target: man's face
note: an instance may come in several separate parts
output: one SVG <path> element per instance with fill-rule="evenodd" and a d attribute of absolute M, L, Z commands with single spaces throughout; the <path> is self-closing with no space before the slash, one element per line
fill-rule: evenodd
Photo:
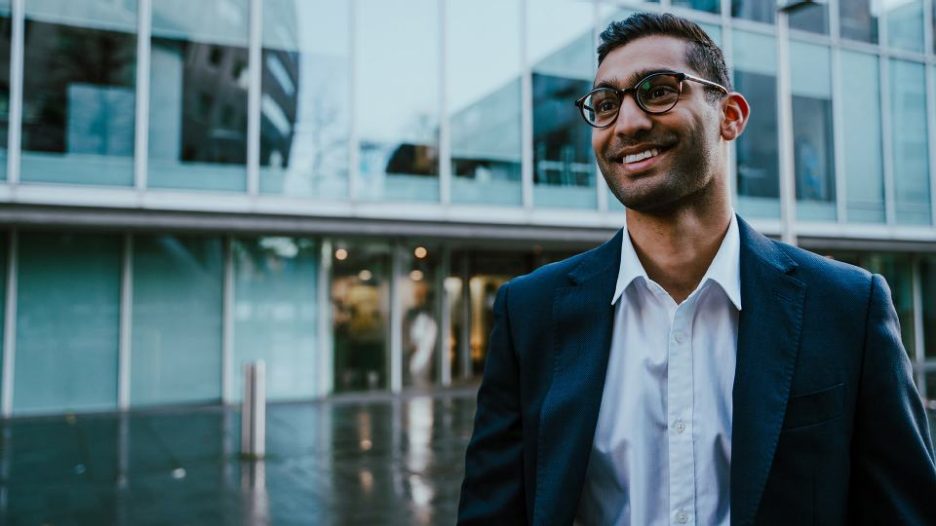
<path fill-rule="evenodd" d="M 685 80 L 678 104 L 666 113 L 657 115 L 647 114 L 639 107 L 631 94 L 625 95 L 616 122 L 607 128 L 593 130 L 592 143 L 599 166 L 611 190 L 625 206 L 638 211 L 664 213 L 678 208 L 704 195 L 725 162 L 720 150 L 720 105 L 709 102 L 701 84 Z M 667 70 L 702 76 L 685 64 L 686 41 L 661 35 L 640 38 L 609 53 L 602 62 L 596 74 L 595 86 L 608 85 L 621 89 L 631 88 L 641 79 L 652 72 Z M 659 152 L 652 157 L 644 158 L 648 152 Z"/>

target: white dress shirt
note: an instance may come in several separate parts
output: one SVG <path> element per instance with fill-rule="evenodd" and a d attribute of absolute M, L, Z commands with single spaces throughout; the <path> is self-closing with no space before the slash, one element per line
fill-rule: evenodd
<path fill-rule="evenodd" d="M 716 255 L 697 288 L 679 305 L 663 288 L 648 277 L 637 256 L 625 227 L 618 280 L 612 302 L 615 306 L 613 335 L 598 421 L 576 522 L 585 525 L 728 525 L 732 408 L 732 388 L 736 362 L 738 318 L 741 307 L 740 286 L 740 240 L 737 221 L 733 213 L 729 228 Z"/>

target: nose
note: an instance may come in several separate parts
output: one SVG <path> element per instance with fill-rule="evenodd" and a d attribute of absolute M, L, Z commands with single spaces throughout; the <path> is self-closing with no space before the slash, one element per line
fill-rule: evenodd
<path fill-rule="evenodd" d="M 633 96 L 625 96 L 621 102 L 621 106 L 613 128 L 616 135 L 625 136 L 633 136 L 644 130 L 649 130 L 653 124 L 648 114 L 640 108 Z"/>

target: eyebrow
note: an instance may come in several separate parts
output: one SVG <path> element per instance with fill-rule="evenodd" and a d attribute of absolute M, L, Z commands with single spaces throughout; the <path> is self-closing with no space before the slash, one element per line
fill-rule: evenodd
<path fill-rule="evenodd" d="M 647 68 L 635 72 L 630 75 L 623 81 L 615 77 L 609 78 L 593 84 L 593 89 L 597 88 L 606 87 L 616 89 L 622 85 L 628 88 L 635 86 L 639 81 L 652 74 L 657 73 L 675 71 L 668 68 Z"/>

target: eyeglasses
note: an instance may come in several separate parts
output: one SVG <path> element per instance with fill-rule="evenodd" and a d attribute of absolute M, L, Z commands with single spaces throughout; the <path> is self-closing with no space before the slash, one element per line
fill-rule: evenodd
<path fill-rule="evenodd" d="M 682 90 L 684 81 L 689 80 L 720 91 L 727 95 L 728 90 L 719 84 L 683 73 L 672 71 L 664 71 L 650 74 L 639 81 L 634 87 L 623 90 L 611 87 L 596 88 L 574 102 L 586 122 L 596 128 L 605 128 L 612 125 L 617 117 L 625 95 L 632 92 L 636 102 L 643 111 L 650 114 L 662 114 L 672 109 L 677 103 Z"/>

